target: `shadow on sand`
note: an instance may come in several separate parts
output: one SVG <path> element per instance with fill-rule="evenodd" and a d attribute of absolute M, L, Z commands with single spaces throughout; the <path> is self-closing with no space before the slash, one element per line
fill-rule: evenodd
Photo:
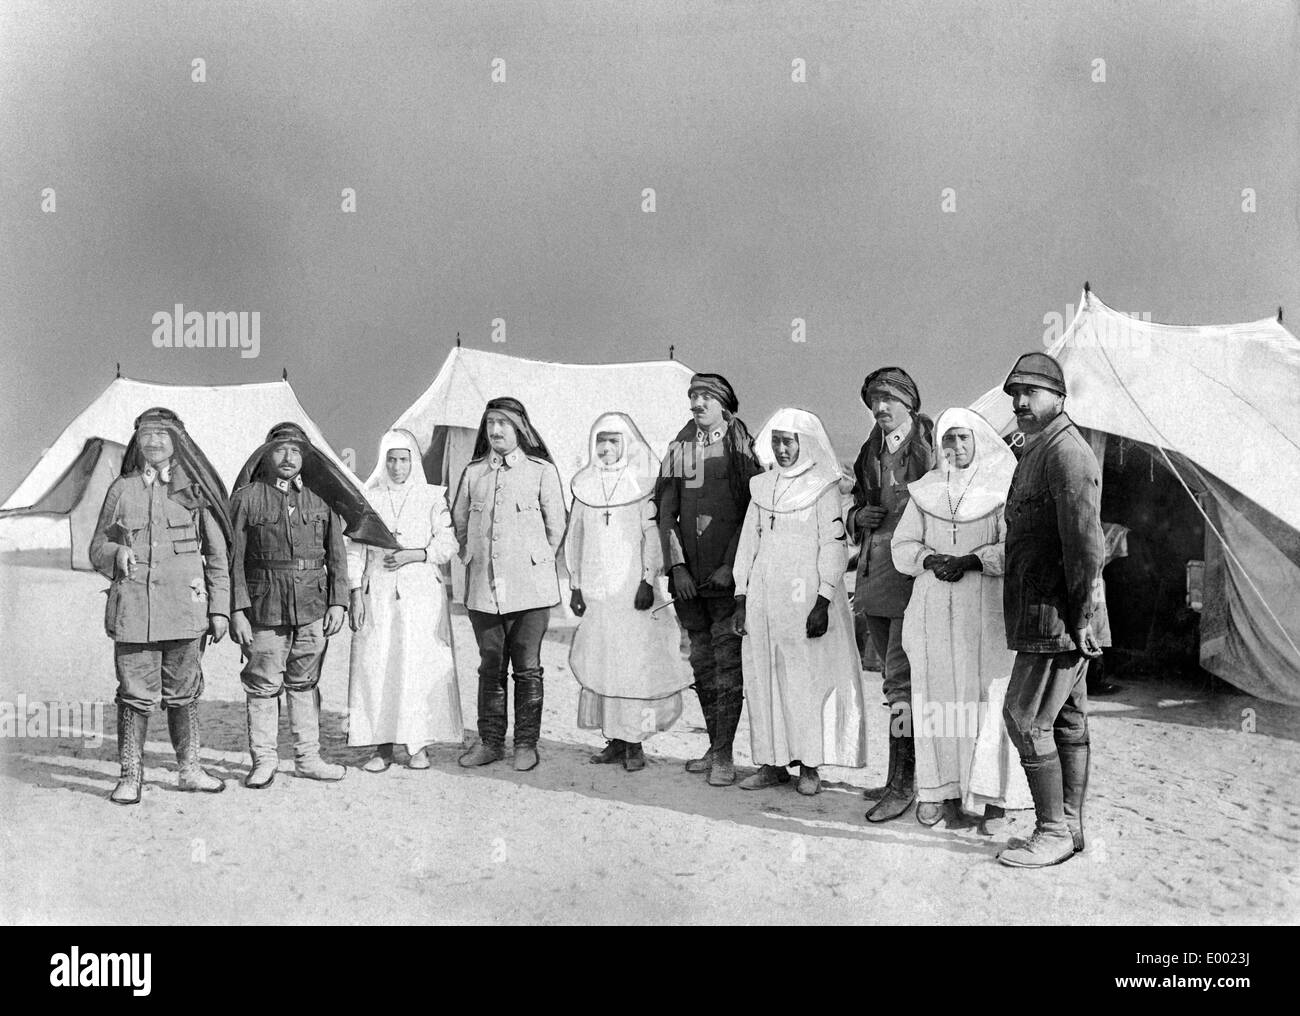
<path fill-rule="evenodd" d="M 472 770 L 457 766 L 462 747 L 442 744 L 429 747 L 430 770 L 465 780 L 490 779 L 545 793 L 569 794 L 636 807 L 663 808 L 700 817 L 788 833 L 793 837 L 829 837 L 908 845 L 960 854 L 990 854 L 1001 845 L 1001 837 L 986 837 L 969 827 L 960 832 L 917 824 L 913 808 L 896 821 L 879 826 L 865 823 L 866 803 L 857 787 L 824 781 L 821 794 L 804 798 L 795 791 L 795 782 L 763 791 L 708 786 L 705 776 L 685 773 L 682 758 L 655 756 L 651 741 L 645 770 L 630 774 L 618 765 L 591 765 L 589 745 L 544 738 L 539 747 L 542 763 L 531 772 L 517 773 L 511 766 L 509 746 L 504 760 Z M 9 739 L 5 746 L 7 775 L 41 789 L 71 791 L 105 799 L 117 777 L 116 729 L 109 729 L 99 746 L 73 737 Z M 254 794 L 241 785 L 248 768 L 243 702 L 205 700 L 202 704 L 203 766 L 216 777 L 230 781 L 226 794 Z M 371 756 L 370 748 L 347 747 L 341 713 L 326 711 L 322 717 L 322 756 L 351 768 L 340 788 L 349 795 L 380 789 L 384 781 L 401 780 L 413 796 L 424 773 L 405 768 L 406 754 L 399 748 L 394 766 L 385 774 L 369 774 L 357 768 Z M 165 718 L 157 711 L 151 718 L 145 760 L 149 793 L 182 794 L 175 786 L 175 757 L 167 742 Z M 282 762 L 277 782 L 294 780 L 292 769 L 293 748 L 282 704 L 279 751 Z M 1010 833 L 1023 833 L 1026 823 L 1022 815 L 1008 823 Z M 740 766 L 737 782 L 754 770 Z M 466 745 L 474 742 L 474 732 L 466 731 Z M 114 715 L 110 702 L 106 708 L 106 722 Z"/>

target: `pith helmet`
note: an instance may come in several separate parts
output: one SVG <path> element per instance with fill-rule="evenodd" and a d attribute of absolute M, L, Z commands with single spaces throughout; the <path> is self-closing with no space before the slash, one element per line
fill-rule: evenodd
<path fill-rule="evenodd" d="M 1030 385 L 1054 391 L 1063 396 L 1067 394 L 1065 379 L 1062 368 L 1056 359 L 1047 354 L 1039 352 L 1030 352 L 1019 357 L 1005 381 L 1002 389 L 1007 393 L 1011 385 L 1018 384 Z"/>

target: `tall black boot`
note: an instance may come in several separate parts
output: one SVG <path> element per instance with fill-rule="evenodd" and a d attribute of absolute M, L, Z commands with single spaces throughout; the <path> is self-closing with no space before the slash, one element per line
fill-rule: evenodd
<path fill-rule="evenodd" d="M 507 727 L 506 676 L 504 672 L 485 676 L 480 670 L 477 702 L 479 742 L 459 757 L 458 762 L 462 767 L 475 767 L 497 761 L 504 757 L 504 744 Z"/>
<path fill-rule="evenodd" d="M 906 735 L 890 738 L 897 743 L 896 750 L 898 755 L 893 777 L 886 794 L 865 816 L 868 822 L 881 823 L 895 819 L 905 814 L 915 800 L 915 750 L 913 736 L 909 731 Z"/>
<path fill-rule="evenodd" d="M 881 801 L 888 793 L 890 787 L 894 784 L 899 756 L 895 726 L 902 722 L 898 718 L 902 707 L 895 705 L 891 710 L 888 732 L 889 738 L 888 766 L 886 780 L 883 786 L 864 788 L 863 797 L 868 800 Z"/>
<path fill-rule="evenodd" d="M 148 714 L 140 713 L 120 701 L 117 705 L 119 759 L 120 763 L 120 777 L 110 796 L 112 802 L 118 804 L 139 804 L 141 797 L 143 770 L 143 753 L 149 719 Z"/>
<path fill-rule="evenodd" d="M 1072 836 L 1074 852 L 1079 853 L 1085 849 L 1085 842 L 1083 821 L 1084 803 L 1090 771 L 1090 743 L 1062 743 L 1058 741 L 1057 747 L 1062 773 L 1063 803 L 1064 818 Z"/>
<path fill-rule="evenodd" d="M 514 674 L 514 695 L 515 717 L 514 740 L 514 770 L 522 772 L 529 771 L 539 764 L 537 745 L 539 739 L 543 706 L 543 689 L 542 670 L 532 671 Z"/>
<path fill-rule="evenodd" d="M 716 667 L 711 635 L 707 630 L 703 632 L 688 632 L 691 646 L 690 662 L 695 679 L 694 686 L 706 727 L 709 743 L 703 756 L 686 761 L 685 770 L 692 773 L 708 773 L 712 767 L 713 755 L 713 745 L 716 735 Z"/>
<path fill-rule="evenodd" d="M 708 781 L 711 786 L 727 786 L 734 783 L 735 777 L 733 754 L 734 739 L 743 707 L 743 688 L 738 685 L 719 689 L 715 703 L 715 727 L 711 748 L 712 761 Z"/>

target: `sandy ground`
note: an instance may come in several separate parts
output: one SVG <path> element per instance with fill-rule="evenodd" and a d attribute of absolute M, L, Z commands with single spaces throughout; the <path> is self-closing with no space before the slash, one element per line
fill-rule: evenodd
<path fill-rule="evenodd" d="M 111 646 L 101 629 L 104 580 L 92 574 L 0 565 L 0 699 L 105 703 L 100 745 L 74 736 L 2 738 L 0 919 L 8 923 L 788 922 L 801 923 L 1292 923 L 1300 916 L 1300 710 L 1176 683 L 1131 685 L 1119 697 L 1093 703 L 1094 765 L 1086 853 L 1053 870 L 1013 871 L 994 862 L 998 841 L 970 830 L 925 829 L 910 816 L 883 826 L 867 826 L 859 787 L 880 781 L 886 763 L 886 718 L 875 675 L 864 675 L 872 694 L 870 765 L 862 771 L 824 770 L 828 789 L 808 800 L 788 786 L 758 793 L 712 788 L 680 767 L 705 746 L 700 712 L 692 694 L 678 727 L 648 742 L 649 768 L 637 774 L 586 763 L 601 737 L 575 728 L 577 685 L 565 667 L 572 630 L 552 628 L 543 650 L 547 690 L 541 767 L 521 775 L 500 764 L 472 772 L 457 768 L 453 746 L 434 749 L 427 772 L 396 766 L 380 776 L 352 770 L 342 783 L 327 785 L 294 778 L 286 726 L 281 730 L 281 776 L 269 791 L 254 793 L 238 784 L 248 767 L 237 650 L 226 642 L 205 656 L 204 762 L 229 783 L 221 796 L 178 793 L 164 718 L 155 713 L 149 733 L 144 801 L 137 807 L 114 807 L 105 800 L 117 772 Z M 367 755 L 344 744 L 348 635 L 331 646 L 323 680 L 326 757 L 356 765 Z M 476 652 L 464 614 L 453 619 L 466 720 L 473 734 Z M 1025 835 L 1033 818 L 1021 812 L 1007 834 Z M 742 720 L 737 762 L 747 766 L 747 727 Z"/>

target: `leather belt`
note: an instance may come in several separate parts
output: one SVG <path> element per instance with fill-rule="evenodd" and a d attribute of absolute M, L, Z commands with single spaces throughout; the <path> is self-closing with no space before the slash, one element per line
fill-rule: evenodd
<path fill-rule="evenodd" d="M 303 559 L 281 560 L 256 559 L 248 562 L 247 567 L 254 569 L 299 571 L 319 569 L 325 566 L 327 560 L 322 559 Z"/>

